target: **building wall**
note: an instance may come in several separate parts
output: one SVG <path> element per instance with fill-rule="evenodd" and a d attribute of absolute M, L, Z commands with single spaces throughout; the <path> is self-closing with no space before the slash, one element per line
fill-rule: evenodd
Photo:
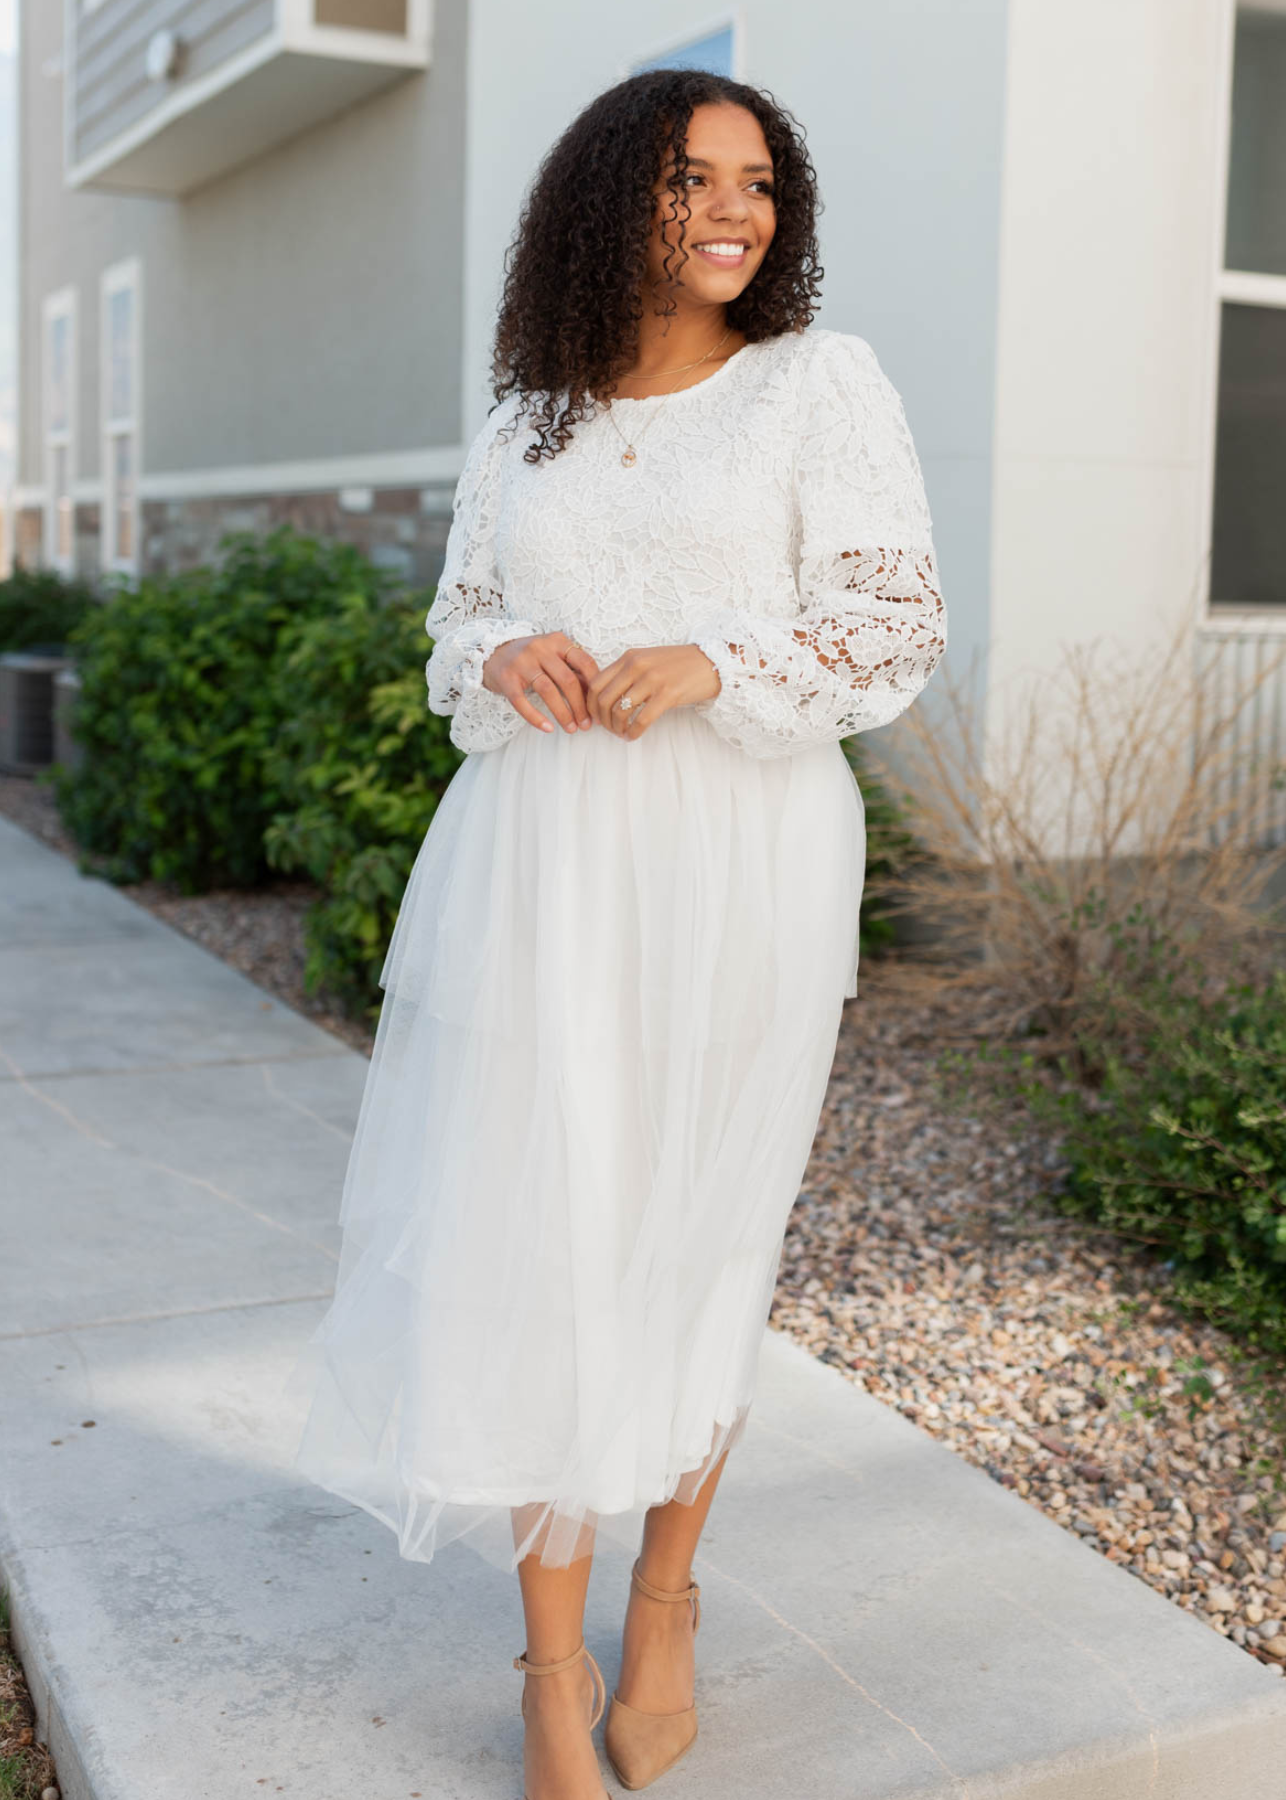
<path fill-rule="evenodd" d="M 1122 665 L 1155 656 L 1204 598 L 1218 330 L 1216 283 L 1222 237 L 1232 0 L 1081 0 L 1077 6 L 1050 6 L 1047 0 L 1012 0 L 1000 280 L 993 539 L 991 726 L 1002 737 L 1035 676 L 1056 669 L 1069 644 L 1117 646 Z"/>
<path fill-rule="evenodd" d="M 43 296 L 71 284 L 79 292 L 77 498 L 96 501 L 99 464 L 98 280 L 103 268 L 136 255 L 142 274 L 142 492 L 147 501 L 218 497 L 231 505 L 294 481 L 317 489 L 365 482 L 381 489 L 449 480 L 459 466 L 466 0 L 437 0 L 432 67 L 181 200 L 68 190 L 63 184 L 61 6 L 22 0 L 21 125 L 25 166 L 21 210 L 20 488 L 39 489 L 44 476 L 40 404 L 40 312 Z M 423 513 L 434 541 L 442 539 L 436 500 Z"/>

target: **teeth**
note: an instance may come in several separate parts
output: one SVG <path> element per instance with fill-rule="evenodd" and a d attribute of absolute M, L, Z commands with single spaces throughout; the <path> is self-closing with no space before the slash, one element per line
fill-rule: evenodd
<path fill-rule="evenodd" d="M 745 244 L 725 242 L 702 243 L 696 247 L 704 250 L 708 253 L 732 257 L 741 255 L 746 249 Z"/>

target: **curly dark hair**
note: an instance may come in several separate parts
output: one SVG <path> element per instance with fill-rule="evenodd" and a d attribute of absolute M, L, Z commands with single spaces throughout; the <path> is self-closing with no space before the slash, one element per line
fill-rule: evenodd
<path fill-rule="evenodd" d="M 506 272 L 492 359 L 492 382 L 497 403 L 516 388 L 540 435 L 523 453 L 531 463 L 564 449 L 595 394 L 609 399 L 636 352 L 656 182 L 671 152 L 676 163 L 668 183 L 682 240 L 690 210 L 686 196 L 686 136 L 693 108 L 708 103 L 735 103 L 758 119 L 773 159 L 777 227 L 762 265 L 727 309 L 727 323 L 752 342 L 806 328 L 816 312 L 823 268 L 818 261 L 815 222 L 821 208 L 815 173 L 798 122 L 768 92 L 704 70 L 666 69 L 638 73 L 603 92 L 580 113 L 546 154 L 529 189 L 505 263 Z M 669 294 L 665 312 L 677 310 Z"/>

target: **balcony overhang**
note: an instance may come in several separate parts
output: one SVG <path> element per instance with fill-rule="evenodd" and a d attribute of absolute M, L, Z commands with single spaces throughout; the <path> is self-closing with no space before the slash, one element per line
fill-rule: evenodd
<path fill-rule="evenodd" d="M 68 120 L 67 185 L 178 198 L 245 164 L 376 93 L 429 67 L 429 0 L 408 0 L 406 32 L 376 31 L 315 23 L 312 5 L 303 8 L 293 0 L 279 0 L 272 23 L 261 36 L 204 73 L 171 81 L 141 115 L 77 156 L 75 122 Z"/>

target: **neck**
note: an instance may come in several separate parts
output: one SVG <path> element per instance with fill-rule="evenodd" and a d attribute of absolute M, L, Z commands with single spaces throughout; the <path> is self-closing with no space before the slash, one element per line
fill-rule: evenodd
<path fill-rule="evenodd" d="M 647 312 L 640 321 L 634 361 L 626 380 L 647 381 L 679 366 L 691 363 L 711 352 L 707 366 L 718 364 L 738 349 L 744 340 L 738 331 L 729 332 L 725 307 L 719 306 L 692 310 L 681 307 L 670 317 Z"/>

